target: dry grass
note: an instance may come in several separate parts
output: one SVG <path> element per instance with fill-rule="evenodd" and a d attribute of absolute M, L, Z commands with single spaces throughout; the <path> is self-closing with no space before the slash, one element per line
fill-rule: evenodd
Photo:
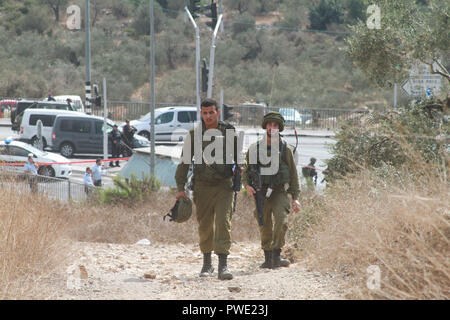
<path fill-rule="evenodd" d="M 35 290 L 40 279 L 51 273 L 65 258 L 65 242 L 63 238 L 63 233 L 65 229 L 65 221 L 60 217 L 64 207 L 54 202 L 33 195 L 27 191 L 18 192 L 15 188 L 11 187 L 16 182 L 12 181 L 7 181 L 1 176 L 0 193 L 0 289 L 0 299 L 47 298 Z"/>
<path fill-rule="evenodd" d="M 79 241 L 117 243 L 134 243 L 141 239 L 146 238 L 153 242 L 178 243 L 194 243 L 198 242 L 197 222 L 195 216 L 195 206 L 191 219 L 184 223 L 170 222 L 168 218 L 163 222 L 163 217 L 175 203 L 175 192 L 154 192 L 151 199 L 134 205 L 126 204 L 110 206 L 92 206 L 84 205 L 73 207 L 67 215 L 67 219 L 71 222 L 70 237 Z M 257 224 L 253 214 L 254 203 L 243 193 L 238 196 L 237 208 L 232 220 L 232 240 L 239 241 L 254 240 L 259 238 L 259 234 Z"/>
<path fill-rule="evenodd" d="M 324 271 L 342 273 L 354 284 L 356 288 L 350 298 L 377 299 L 450 299 L 450 293 L 450 196 L 450 187 L 448 182 L 434 174 L 436 168 L 422 166 L 413 170 L 407 169 L 390 178 L 367 171 L 340 182 L 326 194 L 323 206 L 316 213 L 320 220 L 297 245 L 303 249 L 301 255 L 308 260 L 312 267 Z M 379 266 L 381 273 L 380 289 L 368 289 L 367 282 L 374 275 L 366 269 L 371 265 Z"/>
<path fill-rule="evenodd" d="M 0 299 L 31 299 L 50 298 L 39 291 L 41 279 L 50 280 L 53 271 L 64 266 L 71 253 L 71 241 L 119 243 L 134 243 L 141 239 L 146 238 L 152 242 L 177 243 L 198 243 L 197 223 L 194 214 L 188 222 L 180 224 L 163 220 L 163 215 L 168 212 L 175 202 L 175 192 L 155 192 L 152 199 L 139 203 L 110 206 L 91 204 L 61 204 L 32 194 L 27 190 L 19 192 L 10 186 L 16 182 L 2 179 L 0 186 L 0 201 L 2 205 L 0 211 Z M 253 216 L 253 203 L 244 193 L 238 196 L 238 205 L 232 221 L 233 241 L 259 240 L 257 224 Z"/>

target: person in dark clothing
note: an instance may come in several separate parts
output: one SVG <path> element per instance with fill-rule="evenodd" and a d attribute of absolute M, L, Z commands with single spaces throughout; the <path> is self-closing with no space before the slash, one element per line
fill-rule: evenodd
<path fill-rule="evenodd" d="M 129 120 L 124 121 L 126 122 L 125 126 L 123 128 L 122 133 L 123 141 L 126 146 L 126 150 L 125 151 L 127 155 L 132 153 L 130 151 L 132 150 L 133 146 L 132 141 L 133 143 L 133 137 L 137 130 L 135 127 L 131 126 Z"/>
<path fill-rule="evenodd" d="M 121 143 L 122 135 L 118 129 L 118 125 L 114 125 L 112 130 L 109 134 L 109 140 L 111 141 L 112 145 L 112 159 L 116 158 L 116 159 L 120 157 L 121 149 Z M 120 167 L 119 163 L 119 159 L 114 162 L 116 163 L 115 167 Z M 113 161 L 110 162 L 110 167 L 114 167 Z"/>

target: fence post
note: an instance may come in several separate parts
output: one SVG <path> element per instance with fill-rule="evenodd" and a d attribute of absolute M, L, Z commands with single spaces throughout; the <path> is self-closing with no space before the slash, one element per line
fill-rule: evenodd
<path fill-rule="evenodd" d="M 68 182 L 68 201 L 71 201 L 71 183 L 69 179 Z"/>

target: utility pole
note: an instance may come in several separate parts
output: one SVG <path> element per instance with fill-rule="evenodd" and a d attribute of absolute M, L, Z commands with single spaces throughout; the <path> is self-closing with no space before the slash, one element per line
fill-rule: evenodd
<path fill-rule="evenodd" d="M 103 92 L 104 106 L 103 133 L 103 154 L 104 160 L 108 160 L 108 145 L 107 126 L 107 95 L 106 78 L 103 78 Z"/>
<path fill-rule="evenodd" d="M 85 105 L 87 114 L 92 114 L 91 103 L 91 51 L 90 44 L 91 40 L 90 33 L 90 0 L 86 0 L 85 5 L 85 33 L 86 37 L 85 44 L 86 51 L 85 54 L 86 56 L 85 61 L 86 73 L 85 94 Z"/>
<path fill-rule="evenodd" d="M 196 97 L 197 117 L 197 121 L 201 120 L 200 119 L 200 106 L 201 102 L 200 91 L 200 40 L 199 29 L 188 8 L 186 7 L 185 6 L 185 11 L 194 27 L 195 31 L 196 54 L 195 64 L 196 74 Z"/>
<path fill-rule="evenodd" d="M 155 173 L 155 122 L 155 63 L 155 47 L 154 14 L 154 0 L 150 0 L 150 22 L 151 44 L 151 52 L 150 56 L 151 60 L 151 77 L 150 81 L 151 85 L 150 96 L 151 94 L 151 102 L 150 111 L 151 115 L 150 120 L 150 137 L 151 141 L 150 160 L 150 178 L 156 178 Z"/>

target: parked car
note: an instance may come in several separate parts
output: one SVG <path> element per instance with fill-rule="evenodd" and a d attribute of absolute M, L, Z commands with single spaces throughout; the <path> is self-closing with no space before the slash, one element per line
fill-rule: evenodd
<path fill-rule="evenodd" d="M 61 102 L 65 103 L 69 99 L 71 103 L 75 108 L 78 112 L 85 112 L 83 101 L 80 96 L 74 95 L 60 95 L 56 96 L 53 96 L 53 97 L 57 102 Z"/>
<path fill-rule="evenodd" d="M 310 122 L 311 118 L 312 118 L 311 114 L 302 114 L 298 111 L 296 109 L 290 108 L 279 108 L 279 113 L 284 117 L 286 125 L 297 125 L 308 124 L 308 120 Z"/>
<path fill-rule="evenodd" d="M 103 154 L 103 140 L 104 120 L 100 117 L 77 113 L 70 114 L 57 115 L 53 126 L 52 135 L 52 143 L 51 150 L 60 152 L 64 157 L 71 157 L 75 154 Z M 132 148 L 149 147 L 149 141 L 143 137 L 135 135 L 133 141 Z M 113 128 L 114 122 L 108 119 L 106 129 L 108 134 Z M 108 143 L 108 154 L 112 150 L 110 141 Z M 129 151 L 124 148 L 123 153 L 128 155 Z"/>
<path fill-rule="evenodd" d="M 15 163 L 26 163 L 30 153 L 33 154 L 34 159 L 37 164 L 41 163 L 46 165 L 39 166 L 38 170 L 38 174 L 45 176 L 64 178 L 68 178 L 72 173 L 72 168 L 70 164 L 50 164 L 53 163 L 69 163 L 68 159 L 60 155 L 53 153 L 41 151 L 26 143 L 18 141 L 14 141 L 8 140 L 0 141 L 0 162 Z M 14 166 L 5 166 L 6 169 L 17 173 L 24 173 L 24 165 L 16 165 Z"/>
<path fill-rule="evenodd" d="M 12 131 L 19 131 L 22 116 L 25 109 L 31 108 L 64 110 L 77 111 L 75 107 L 74 108 L 70 102 L 65 102 L 39 101 L 23 100 L 19 100 L 16 108 L 12 110 L 11 115 Z"/>
<path fill-rule="evenodd" d="M 176 142 L 184 137 L 185 133 L 173 137 L 173 131 L 182 129 L 185 132 L 193 128 L 197 115 L 197 111 L 196 107 L 180 106 L 176 106 L 170 107 L 159 108 L 155 110 L 155 141 L 173 141 L 175 138 Z M 130 124 L 137 129 L 137 134 L 149 139 L 150 137 L 150 112 L 137 120 L 130 121 Z"/>
<path fill-rule="evenodd" d="M 48 109 L 39 109 L 29 108 L 23 111 L 23 115 L 21 121 L 19 135 L 19 140 L 28 143 L 32 144 L 34 147 L 38 148 L 39 141 L 37 135 L 37 124 L 38 120 L 41 120 L 43 125 L 42 128 L 42 132 L 43 148 L 50 147 L 52 143 L 52 132 L 55 119 L 57 115 L 64 114 L 70 114 L 75 111 L 62 110 Z M 80 112 L 75 112 L 80 115 L 85 115 Z"/>

